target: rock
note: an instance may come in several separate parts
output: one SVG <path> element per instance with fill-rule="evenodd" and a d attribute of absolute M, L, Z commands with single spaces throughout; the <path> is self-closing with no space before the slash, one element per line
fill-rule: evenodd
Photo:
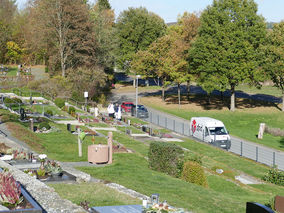
<path fill-rule="evenodd" d="M 223 170 L 221 169 L 216 169 L 216 171 L 218 174 L 222 174 L 223 172 Z"/>

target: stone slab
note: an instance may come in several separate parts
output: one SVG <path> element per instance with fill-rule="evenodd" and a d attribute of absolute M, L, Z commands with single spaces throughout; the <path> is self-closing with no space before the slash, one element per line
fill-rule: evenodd
<path fill-rule="evenodd" d="M 97 207 L 93 207 L 91 208 L 91 212 L 98 213 L 141 213 L 142 211 L 142 206 L 140 205 L 123 205 L 121 206 L 109 206 Z"/>
<path fill-rule="evenodd" d="M 176 138 L 161 138 L 163 141 L 168 142 L 183 142 L 183 140 Z"/>

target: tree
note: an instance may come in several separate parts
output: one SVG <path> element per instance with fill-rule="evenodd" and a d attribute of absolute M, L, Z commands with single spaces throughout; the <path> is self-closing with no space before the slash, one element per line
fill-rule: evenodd
<path fill-rule="evenodd" d="M 20 58 L 21 59 L 23 51 L 19 46 L 18 44 L 12 41 L 8 41 L 10 42 L 7 42 L 7 50 L 6 57 L 7 61 L 13 62 L 15 63 L 19 62 Z"/>
<path fill-rule="evenodd" d="M 98 6 L 100 10 L 110 10 L 111 8 L 111 6 L 108 0 L 98 0 L 97 3 Z"/>
<path fill-rule="evenodd" d="M 282 111 L 284 111 L 284 23 L 283 21 L 278 24 L 274 24 L 273 31 L 271 31 L 268 35 L 268 43 L 265 47 L 266 52 L 264 68 L 266 72 L 271 78 L 276 87 L 280 89 L 282 92 Z"/>
<path fill-rule="evenodd" d="M 230 110 L 235 111 L 235 89 L 241 82 L 248 82 L 252 84 L 258 84 L 262 79 L 261 69 L 259 67 L 261 60 L 261 50 L 260 46 L 265 42 L 266 28 L 264 20 L 261 16 L 257 15 L 257 4 L 252 0 L 214 0 L 213 4 L 206 9 L 201 16 L 201 26 L 199 30 L 199 35 L 190 52 L 189 62 L 191 67 L 200 77 L 204 77 L 203 81 L 212 81 L 217 80 L 216 85 L 220 83 L 219 79 L 222 79 L 222 83 L 224 87 L 229 87 L 231 91 L 231 101 Z M 217 77 L 208 79 L 211 76 Z M 218 85 L 215 89 L 219 89 Z"/>
<path fill-rule="evenodd" d="M 96 62 L 95 51 L 95 46 L 96 42 L 93 35 L 92 24 L 90 18 L 89 9 L 86 1 L 80 0 L 56 0 L 35 0 L 30 4 L 31 17 L 33 18 L 32 22 L 34 26 L 34 35 L 39 39 L 39 43 L 46 49 L 46 55 L 48 62 L 49 68 L 54 71 L 61 70 L 61 74 L 64 78 L 68 68 L 75 68 L 83 65 L 84 66 L 93 64 Z"/>
<path fill-rule="evenodd" d="M 130 8 L 122 12 L 119 16 L 117 20 L 116 28 L 116 32 L 118 40 L 118 45 L 116 53 L 117 57 L 117 64 L 119 68 L 129 71 L 130 65 L 135 53 L 136 53 L 140 50 L 146 50 L 149 45 L 158 38 L 165 34 L 166 26 L 164 22 L 159 16 L 151 12 L 148 12 L 146 8 L 139 7 L 141 8 Z"/>
<path fill-rule="evenodd" d="M 0 63 L 4 63 L 5 61 L 5 57 L 7 50 L 7 42 L 12 40 L 13 27 L 14 21 L 14 17 L 17 11 L 17 8 L 14 0 L 1 0 L 0 3 Z"/>

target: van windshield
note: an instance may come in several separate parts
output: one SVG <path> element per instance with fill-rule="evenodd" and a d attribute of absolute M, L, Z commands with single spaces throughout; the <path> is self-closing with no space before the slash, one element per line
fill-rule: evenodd
<path fill-rule="evenodd" d="M 225 128 L 226 127 L 211 127 L 210 129 L 209 127 L 210 134 L 213 135 L 227 135 L 228 134 Z"/>

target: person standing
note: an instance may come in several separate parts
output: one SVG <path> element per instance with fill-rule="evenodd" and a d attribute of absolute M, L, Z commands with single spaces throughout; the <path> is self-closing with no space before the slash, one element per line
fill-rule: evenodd
<path fill-rule="evenodd" d="M 107 111 L 108 110 L 109 117 L 115 118 L 114 117 L 115 110 L 114 109 L 114 105 L 111 103 L 108 107 Z"/>

